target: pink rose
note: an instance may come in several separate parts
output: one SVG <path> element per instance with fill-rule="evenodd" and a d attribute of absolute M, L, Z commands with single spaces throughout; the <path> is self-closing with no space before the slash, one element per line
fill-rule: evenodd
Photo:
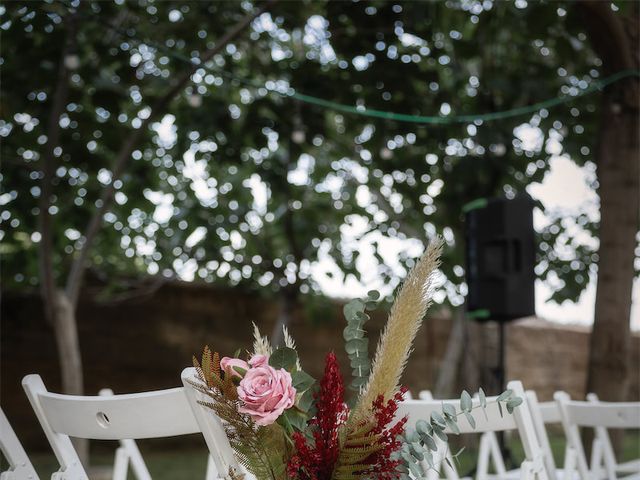
<path fill-rule="evenodd" d="M 237 367 L 246 371 L 250 370 L 249 364 L 243 360 L 237 358 L 223 357 L 220 362 L 220 365 L 223 371 L 227 374 L 229 374 L 233 377 L 241 378 L 244 376 L 233 367 Z"/>
<path fill-rule="evenodd" d="M 237 388 L 239 399 L 245 404 L 237 411 L 250 415 L 257 425 L 265 426 L 274 423 L 283 411 L 293 406 L 295 401 L 296 390 L 292 385 L 292 379 L 290 373 L 283 369 L 277 370 L 266 364 L 249 369 Z"/>
<path fill-rule="evenodd" d="M 264 366 L 268 364 L 268 357 L 265 355 L 259 354 L 255 354 L 249 359 L 248 363 L 251 367 L 255 367 Z"/>

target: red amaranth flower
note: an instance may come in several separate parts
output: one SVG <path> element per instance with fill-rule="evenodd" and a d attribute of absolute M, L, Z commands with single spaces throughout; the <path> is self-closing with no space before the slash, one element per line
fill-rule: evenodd
<path fill-rule="evenodd" d="M 339 454 L 338 427 L 346 421 L 348 414 L 348 408 L 344 402 L 344 384 L 335 353 L 331 352 L 326 356 L 325 371 L 321 380 L 319 390 L 315 396 L 317 414 L 310 422 L 313 438 L 313 445 L 309 445 L 309 440 L 299 433 L 294 435 L 296 453 L 288 463 L 288 473 L 290 477 L 305 480 L 330 480 Z"/>
<path fill-rule="evenodd" d="M 399 435 L 403 433 L 407 418 L 405 417 L 393 424 L 392 424 L 398 409 L 399 403 L 402 401 L 407 389 L 403 386 L 396 394 L 385 403 L 382 395 L 378 396 L 374 402 L 372 408 L 376 424 L 371 433 L 381 435 L 377 443 L 383 447 L 381 449 L 367 458 L 366 463 L 371 466 L 364 472 L 368 477 L 380 480 L 394 480 L 399 478 L 400 474 L 397 469 L 401 461 L 391 459 L 392 454 L 401 448 L 401 443 L 398 439 Z"/>

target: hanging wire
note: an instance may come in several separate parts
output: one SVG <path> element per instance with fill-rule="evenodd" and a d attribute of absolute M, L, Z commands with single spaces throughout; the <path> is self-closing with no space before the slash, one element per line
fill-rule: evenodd
<path fill-rule="evenodd" d="M 601 91 L 606 87 L 623 79 L 633 77 L 640 77 L 640 70 L 629 69 L 621 71 L 599 80 L 593 80 L 589 86 L 581 90 L 577 94 L 556 97 L 528 105 L 496 112 L 473 114 L 444 116 L 440 115 L 414 115 L 368 108 L 364 106 L 353 106 L 298 92 L 293 88 L 289 88 L 286 92 L 275 90 L 268 91 L 286 98 L 292 98 L 311 105 L 330 110 L 368 117 L 394 121 L 418 124 L 433 124 L 442 125 L 460 123 L 486 122 L 511 118 L 536 113 L 544 109 L 548 109 L 572 102 L 582 97 Z M 120 34 L 140 45 L 149 45 L 177 60 L 186 64 L 193 65 L 195 60 L 154 41 L 141 40 L 134 35 L 103 22 L 99 21 L 100 25 Z M 211 66 L 201 65 L 204 70 L 226 77 L 239 83 L 256 88 L 264 88 L 264 85 L 251 79 L 240 77 L 226 70 Z M 90 18 L 94 20 L 99 20 L 91 13 Z"/>

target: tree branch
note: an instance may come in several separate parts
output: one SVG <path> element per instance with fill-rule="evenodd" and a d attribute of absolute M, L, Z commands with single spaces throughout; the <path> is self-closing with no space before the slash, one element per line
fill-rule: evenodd
<path fill-rule="evenodd" d="M 70 72 L 66 65 L 66 58 L 73 52 L 76 43 L 77 21 L 77 11 L 73 11 L 66 19 L 68 26 L 65 44 L 61 56 L 58 71 L 57 80 L 47 124 L 47 140 L 43 150 L 42 158 L 42 170 L 41 193 L 39 203 L 39 229 L 41 237 L 39 248 L 40 289 L 47 319 L 50 323 L 54 323 L 55 317 L 56 287 L 54 273 L 53 252 L 52 217 L 49 211 L 52 204 L 52 182 L 54 174 L 54 151 L 60 142 L 60 126 L 59 121 L 68 100 Z"/>
<path fill-rule="evenodd" d="M 96 236 L 102 224 L 103 216 L 112 204 L 115 191 L 114 185 L 116 180 L 120 179 L 129 161 L 130 156 L 145 130 L 153 120 L 163 113 L 176 95 L 180 93 L 191 80 L 191 76 L 200 66 L 208 61 L 248 27 L 254 19 L 265 11 L 267 7 L 277 0 L 269 0 L 260 8 L 254 12 L 248 14 L 244 17 L 218 41 L 216 45 L 204 53 L 199 64 L 195 64 L 176 81 L 173 87 L 168 90 L 156 103 L 152 108 L 150 114 L 142 123 L 127 139 L 118 154 L 114 163 L 111 183 L 103 188 L 96 210 L 89 222 L 84 235 L 84 240 L 79 252 L 73 262 L 66 286 L 66 292 L 74 306 L 77 305 L 80 289 L 82 285 L 86 266 L 90 250 L 93 245 Z"/>

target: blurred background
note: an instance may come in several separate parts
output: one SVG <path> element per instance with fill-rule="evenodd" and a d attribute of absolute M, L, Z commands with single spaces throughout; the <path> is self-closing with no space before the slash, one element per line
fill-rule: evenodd
<path fill-rule="evenodd" d="M 343 303 L 377 289 L 388 301 L 429 240 L 442 235 L 446 246 L 432 308 L 420 335 L 404 381 L 413 392 L 427 388 L 443 398 L 490 383 L 498 348 L 495 324 L 469 321 L 463 314 L 466 294 L 463 206 L 476 199 L 529 194 L 535 201 L 536 261 L 536 315 L 507 324 L 506 377 L 519 379 L 546 401 L 559 388 L 579 397 L 592 390 L 605 400 L 640 399 L 640 264 L 639 27 L 637 2 L 447 0 L 443 1 L 60 1 L 7 2 L 0 7 L 1 65 L 0 137 L 1 141 L 0 250 L 2 256 L 1 405 L 29 452 L 42 452 L 38 465 L 53 465 L 48 447 L 19 383 L 24 374 L 38 372 L 51 391 L 92 394 L 107 386 L 120 393 L 178 386 L 180 372 L 207 343 L 225 355 L 250 345 L 252 321 L 278 344 L 282 325 L 291 327 L 307 372 L 318 375 L 328 349 L 342 354 Z M 191 442 L 141 443 L 158 478 L 192 478 L 201 474 L 175 474 L 168 465 L 178 457 L 204 472 L 203 446 L 197 437 Z M 382 302 L 372 322 L 373 339 L 383 324 L 388 303 Z M 110 462 L 108 447 L 91 444 L 97 464 Z"/>

